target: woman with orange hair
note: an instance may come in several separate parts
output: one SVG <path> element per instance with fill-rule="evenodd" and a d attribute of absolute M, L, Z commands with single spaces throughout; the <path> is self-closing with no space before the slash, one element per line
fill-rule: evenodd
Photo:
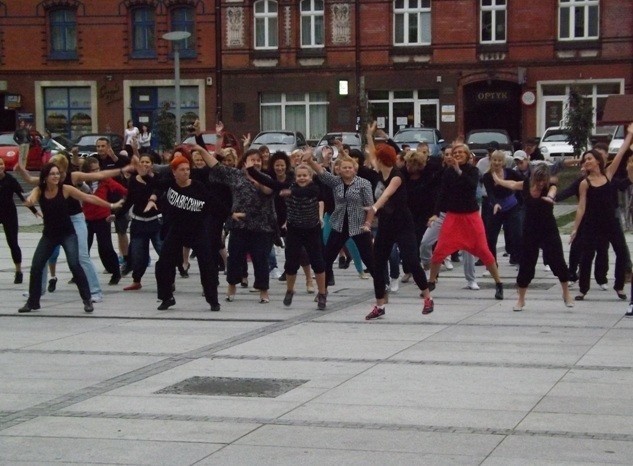
<path fill-rule="evenodd" d="M 218 279 L 217 270 L 213 273 L 211 264 L 216 264 L 211 255 L 211 247 L 208 237 L 207 225 L 210 223 L 204 220 L 207 215 L 217 215 L 220 209 L 208 190 L 201 182 L 190 178 L 191 167 L 189 159 L 182 155 L 176 155 L 169 164 L 174 177 L 166 177 L 160 184 L 159 191 L 165 192 L 164 205 L 167 211 L 165 217 L 169 222 L 161 251 L 155 269 L 158 297 L 161 302 L 157 309 L 165 310 L 176 304 L 172 287 L 174 283 L 176 266 L 182 258 L 182 251 L 184 246 L 190 247 L 196 252 L 205 299 L 210 305 L 212 311 L 220 311 L 218 299 Z M 150 196 L 145 211 L 156 209 L 156 202 L 159 194 L 155 193 Z"/>
<path fill-rule="evenodd" d="M 375 122 L 367 126 L 367 151 L 370 161 L 378 173 L 380 178 L 375 190 L 375 202 L 369 209 L 370 216 L 378 215 L 378 227 L 374 243 L 374 270 L 373 279 L 376 304 L 370 313 L 366 317 L 366 321 L 385 315 L 385 296 L 386 290 L 385 271 L 393 245 L 398 244 L 403 264 L 412 275 L 424 298 L 422 313 L 427 314 L 433 312 L 434 305 L 425 274 L 417 255 L 417 247 L 413 217 L 407 203 L 407 192 L 402 173 L 396 166 L 397 155 L 394 148 L 386 144 L 380 144 L 374 147 L 373 138 L 377 126 Z"/>

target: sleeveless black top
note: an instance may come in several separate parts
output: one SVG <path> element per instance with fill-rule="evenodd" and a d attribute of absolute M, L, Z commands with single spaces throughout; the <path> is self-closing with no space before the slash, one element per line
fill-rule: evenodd
<path fill-rule="evenodd" d="M 616 219 L 615 213 L 616 209 L 613 192 L 615 186 L 608 180 L 603 186 L 593 186 L 587 178 L 588 188 L 586 195 L 586 200 L 585 217 L 583 221 L 587 228 L 594 233 L 601 233 L 606 227 L 611 225 Z"/>
<path fill-rule="evenodd" d="M 81 204 L 79 201 L 69 196 L 66 200 L 68 207 L 68 215 L 75 215 L 83 212 Z M 62 184 L 66 184 L 73 187 L 72 181 L 71 174 L 67 173 Z"/>
<path fill-rule="evenodd" d="M 60 186 L 57 195 L 50 200 L 42 193 L 39 200 L 44 219 L 44 223 L 43 236 L 56 240 L 60 240 L 64 237 L 75 233 L 69 212 L 69 207 L 66 199 L 64 198 L 63 191 Z"/>

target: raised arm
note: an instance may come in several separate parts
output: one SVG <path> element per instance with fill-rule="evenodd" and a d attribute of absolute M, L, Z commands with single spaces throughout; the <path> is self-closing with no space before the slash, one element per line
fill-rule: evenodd
<path fill-rule="evenodd" d="M 519 181 L 503 179 L 499 177 L 496 173 L 492 172 L 491 173 L 495 184 L 503 187 L 509 189 L 516 191 L 522 190 L 524 186 L 524 181 Z"/>
<path fill-rule="evenodd" d="M 376 169 L 376 148 L 374 142 L 374 135 L 377 129 L 377 122 L 373 121 L 367 125 L 366 132 L 366 136 L 367 142 L 365 148 L 365 152 L 368 157 L 368 160 L 372 168 Z"/>
<path fill-rule="evenodd" d="M 63 185 L 63 190 L 65 197 L 72 197 L 77 200 L 113 210 L 120 208 L 123 203 L 123 199 L 122 199 L 115 203 L 110 203 L 94 195 L 84 193 L 78 189 L 73 186 L 67 185 Z"/>
<path fill-rule="evenodd" d="M 71 173 L 71 179 L 74 185 L 83 182 L 87 182 L 100 181 L 118 176 L 124 176 L 125 173 L 130 173 L 136 170 L 133 164 L 129 164 L 122 168 L 116 168 L 105 170 L 101 170 L 97 172 L 85 172 L 77 171 Z"/>
<path fill-rule="evenodd" d="M 18 172 L 23 180 L 28 183 L 34 186 L 37 186 L 39 182 L 39 177 L 31 176 L 29 172 L 23 167 L 22 167 L 19 156 L 16 164 L 14 168 L 14 170 Z"/>
<path fill-rule="evenodd" d="M 311 147 L 307 147 L 307 148 L 303 150 L 302 161 L 310 166 L 317 174 L 321 174 L 326 171 L 324 167 L 315 160 L 313 156 L 313 152 Z"/>
<path fill-rule="evenodd" d="M 630 123 L 626 129 L 627 133 L 621 146 L 617 153 L 612 162 L 606 169 L 606 174 L 610 181 L 616 172 L 623 157 L 629 148 L 633 140 L 633 123 Z"/>

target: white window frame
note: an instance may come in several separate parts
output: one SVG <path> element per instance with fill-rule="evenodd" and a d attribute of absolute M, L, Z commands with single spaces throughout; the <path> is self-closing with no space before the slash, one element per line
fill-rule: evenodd
<path fill-rule="evenodd" d="M 394 0 L 393 5 L 393 42 L 394 46 L 415 46 L 430 45 L 432 40 L 431 27 L 431 0 L 418 0 L 422 6 L 413 7 L 409 7 L 411 0 Z M 403 37 L 401 42 L 397 42 L 397 23 L 401 16 L 403 27 Z M 417 25 L 416 40 L 410 42 L 408 31 L 412 23 Z M 424 39 L 423 19 L 428 19 L 428 40 Z M 397 6 L 399 2 L 403 5 L 401 7 Z"/>
<path fill-rule="evenodd" d="M 480 0 L 480 44 L 501 44 L 507 42 L 507 0 L 487 0 L 492 4 L 488 5 L 484 5 L 484 0 Z M 483 35 L 484 27 L 484 14 L 491 14 L 491 39 L 487 40 L 484 40 Z M 497 26 L 498 28 L 497 17 L 499 12 L 503 12 L 504 22 L 503 27 L 504 35 L 503 39 L 497 38 Z"/>
<path fill-rule="evenodd" d="M 598 39 L 600 34 L 600 4 L 599 0 L 559 0 L 558 9 L 558 40 L 563 41 L 592 40 Z M 577 12 L 584 16 L 584 30 L 582 35 L 576 36 L 574 27 Z M 596 34 L 591 36 L 589 32 L 590 24 L 589 18 L 590 16 L 590 11 L 595 8 L 596 10 Z M 569 37 L 562 37 L 563 21 L 563 13 L 565 10 L 568 15 L 567 25 L 569 32 Z"/>
<path fill-rule="evenodd" d="M 560 80 L 550 81 L 539 81 L 537 84 L 537 128 L 538 134 L 542 134 L 546 128 L 546 124 L 544 116 L 544 109 L 545 101 L 560 101 L 563 105 L 563 112 L 561 122 L 565 120 L 566 116 L 566 110 L 565 105 L 568 100 L 570 88 L 579 85 L 592 85 L 592 94 L 583 94 L 583 97 L 591 100 L 592 107 L 594 108 L 592 119 L 594 126 L 592 129 L 592 135 L 603 134 L 608 134 L 603 131 L 599 133 L 597 130 L 604 127 L 597 126 L 597 115 L 595 110 L 597 107 L 597 102 L 599 98 L 604 98 L 611 94 L 599 94 L 597 90 L 599 85 L 610 84 L 619 84 L 620 91 L 619 94 L 624 94 L 624 79 L 603 79 L 599 80 L 587 80 L 565 81 Z M 545 96 L 543 92 L 543 87 L 549 85 L 565 85 L 565 95 L 551 95 Z"/>
<path fill-rule="evenodd" d="M 279 40 L 278 21 L 278 13 L 279 9 L 278 2 L 273 0 L 257 0 L 253 5 L 253 33 L 254 48 L 258 50 L 274 50 L 278 49 Z M 264 36 L 264 45 L 257 45 L 258 20 L 263 20 Z M 257 12 L 257 6 L 262 3 L 264 6 L 264 12 Z M 271 32 L 276 40 L 276 44 L 271 44 Z M 271 12 L 271 7 L 274 3 L 276 10 Z"/>
<path fill-rule="evenodd" d="M 301 42 L 301 48 L 323 48 L 324 46 L 325 35 L 324 10 L 324 0 L 320 0 L 321 6 L 319 10 L 315 4 L 317 0 L 301 0 L 300 5 Z M 304 19 L 309 19 L 310 29 L 309 33 L 310 35 L 310 42 L 306 44 L 303 42 L 304 34 Z M 317 43 L 317 22 L 318 18 L 321 18 L 321 23 L 320 28 L 322 43 Z M 304 9 L 307 4 L 308 8 Z"/>
<path fill-rule="evenodd" d="M 324 135 L 328 129 L 327 114 L 329 103 L 326 93 L 314 92 L 307 92 L 303 94 L 303 100 L 290 100 L 289 95 L 285 93 L 266 92 L 262 94 L 279 97 L 279 101 L 262 103 L 262 95 L 260 95 L 260 121 L 264 122 L 263 113 L 264 107 L 280 107 L 281 111 L 280 113 L 281 123 L 281 130 L 299 131 L 304 135 L 306 139 L 318 139 Z M 305 110 L 305 118 L 306 128 L 288 128 L 286 124 L 286 108 L 290 106 L 303 106 Z M 325 127 L 321 129 L 323 133 L 311 134 L 310 129 L 311 128 L 310 107 L 314 106 L 320 106 L 324 107 L 325 114 L 326 118 Z M 312 95 L 325 95 L 325 100 L 311 100 Z M 279 128 L 265 128 L 262 123 L 261 131 L 272 130 L 278 130 Z"/>

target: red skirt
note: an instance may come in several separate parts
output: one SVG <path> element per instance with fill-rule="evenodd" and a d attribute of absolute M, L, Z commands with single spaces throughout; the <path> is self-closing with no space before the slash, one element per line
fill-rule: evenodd
<path fill-rule="evenodd" d="M 438 241 L 432 256 L 431 262 L 437 264 L 441 264 L 446 257 L 459 250 L 464 250 L 479 258 L 486 267 L 496 262 L 488 247 L 486 235 L 482 219 L 479 212 L 465 213 L 456 213 L 448 212 L 441 228 Z"/>

